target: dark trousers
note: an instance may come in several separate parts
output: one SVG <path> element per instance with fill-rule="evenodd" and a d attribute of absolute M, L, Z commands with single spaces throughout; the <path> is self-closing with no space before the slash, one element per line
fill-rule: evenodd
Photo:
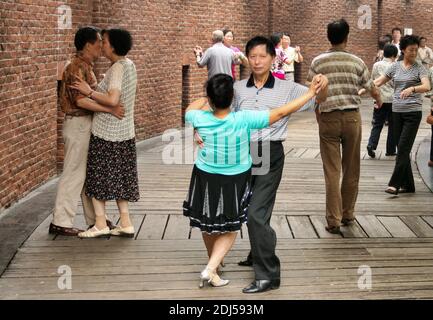
<path fill-rule="evenodd" d="M 416 112 L 405 112 L 401 113 L 393 112 L 394 138 L 397 143 L 397 149 L 398 151 L 394 170 L 388 185 L 398 189 L 401 187 L 411 191 L 415 191 L 415 186 L 411 166 L 410 152 L 413 146 L 422 116 L 421 110 Z"/>
<path fill-rule="evenodd" d="M 252 190 L 252 196 L 248 210 L 248 230 L 251 247 L 251 253 L 256 280 L 269 280 L 280 279 L 280 261 L 275 252 L 277 240 L 275 231 L 270 227 L 270 222 L 277 192 L 282 175 L 284 164 L 284 149 L 281 142 L 270 142 L 270 169 L 268 173 L 264 175 L 253 175 Z"/>
<path fill-rule="evenodd" d="M 386 148 L 386 154 L 394 154 L 396 151 L 396 144 L 394 141 L 393 130 L 392 107 L 392 103 L 383 103 L 382 107 L 379 109 L 374 108 L 373 119 L 373 125 L 368 143 L 372 148 L 374 150 L 376 150 L 385 121 L 388 121 L 388 130 Z"/>

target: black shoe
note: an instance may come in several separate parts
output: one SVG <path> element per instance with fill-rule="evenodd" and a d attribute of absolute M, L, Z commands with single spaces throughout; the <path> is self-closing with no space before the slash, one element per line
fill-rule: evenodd
<path fill-rule="evenodd" d="M 246 260 L 243 260 L 239 262 L 238 263 L 239 266 L 253 266 L 253 261 L 251 259 L 247 258 Z"/>
<path fill-rule="evenodd" d="M 415 190 L 414 189 L 404 188 L 400 188 L 399 191 L 399 193 L 415 193 Z"/>
<path fill-rule="evenodd" d="M 253 261 L 251 251 L 250 251 L 246 259 L 239 262 L 238 263 L 239 266 L 253 266 Z"/>
<path fill-rule="evenodd" d="M 338 226 L 327 226 L 325 227 L 326 231 L 327 231 L 332 234 L 340 234 L 340 227 Z"/>
<path fill-rule="evenodd" d="M 367 150 L 368 154 L 371 158 L 375 158 L 375 153 L 372 147 L 373 146 L 367 145 Z"/>
<path fill-rule="evenodd" d="M 270 290 L 278 289 L 280 286 L 280 279 L 277 279 L 273 280 L 256 280 L 254 281 L 248 286 L 241 291 L 244 293 L 257 293 L 264 292 Z"/>
<path fill-rule="evenodd" d="M 341 221 L 342 225 L 347 226 L 349 226 L 353 224 L 355 219 L 354 218 L 352 219 L 343 218 Z"/>
<path fill-rule="evenodd" d="M 386 153 L 385 156 L 395 156 L 398 154 L 394 152 L 392 153 Z"/>

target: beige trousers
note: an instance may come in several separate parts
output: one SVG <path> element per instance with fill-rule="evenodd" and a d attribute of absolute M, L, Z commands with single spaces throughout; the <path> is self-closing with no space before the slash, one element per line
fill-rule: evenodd
<path fill-rule="evenodd" d="M 340 226 L 342 218 L 350 219 L 354 219 L 354 210 L 357 198 L 360 173 L 360 147 L 362 135 L 361 118 L 359 111 L 337 111 L 320 114 L 319 121 L 320 149 L 324 172 L 326 188 L 326 218 L 329 226 Z"/>
<path fill-rule="evenodd" d="M 86 173 L 87 159 L 92 122 L 92 116 L 88 116 L 74 117 L 66 116 L 63 128 L 64 150 L 64 160 L 63 171 L 59 181 L 53 216 L 53 224 L 62 227 L 73 227 L 79 199 L 81 198 L 83 205 L 86 224 L 91 225 L 95 223 L 95 214 L 91 199 L 84 194 L 85 188 L 84 188 Z"/>

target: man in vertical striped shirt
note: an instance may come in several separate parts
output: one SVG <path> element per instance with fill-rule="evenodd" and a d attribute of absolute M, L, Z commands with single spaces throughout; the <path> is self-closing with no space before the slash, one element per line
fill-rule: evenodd
<path fill-rule="evenodd" d="M 364 87 L 376 101 L 379 107 L 382 105 L 380 94 L 370 77 L 368 69 L 364 62 L 356 56 L 345 51 L 347 44 L 349 32 L 349 24 L 342 19 L 329 23 L 327 29 L 328 39 L 332 46 L 330 50 L 317 56 L 312 62 L 308 76 L 306 81 L 311 81 L 316 74 L 323 74 L 329 79 L 328 96 L 326 101 L 320 104 L 318 116 L 321 155 L 323 164 L 326 187 L 326 207 L 327 231 L 333 233 L 340 233 L 340 225 L 350 224 L 354 219 L 354 209 L 357 197 L 360 171 L 360 155 L 361 131 L 362 125 L 359 110 L 361 99 L 357 92 Z M 341 187 L 340 183 L 341 169 L 343 174 Z M 342 148 L 342 155 L 340 151 L 340 144 Z"/>

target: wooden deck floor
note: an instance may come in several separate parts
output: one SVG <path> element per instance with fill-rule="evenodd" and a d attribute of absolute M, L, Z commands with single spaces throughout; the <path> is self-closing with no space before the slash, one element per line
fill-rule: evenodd
<path fill-rule="evenodd" d="M 246 256 L 249 250 L 248 233 L 243 229 L 226 261 L 224 277 L 232 280 L 228 287 L 197 289 L 198 275 L 206 263 L 206 256 L 200 233 L 189 228 L 188 219 L 182 216 L 181 204 L 186 195 L 192 164 L 163 164 L 161 158 L 162 144 L 139 155 L 140 202 L 131 204 L 131 211 L 137 234 L 135 240 L 118 238 L 83 240 L 59 236 L 55 237 L 47 234 L 50 216 L 43 222 L 19 250 L 0 280 L 0 299 L 100 299 L 104 298 L 123 299 L 141 298 L 146 299 L 334 299 L 433 298 L 433 197 L 419 175 L 414 162 L 413 166 L 417 192 L 393 197 L 383 192 L 393 169 L 394 158 L 384 157 L 384 130 L 376 159 L 370 159 L 364 152 L 370 129 L 371 108 L 366 106 L 363 110 L 363 134 L 360 189 L 356 208 L 357 220 L 355 226 L 342 228 L 342 235 L 331 235 L 324 230 L 325 193 L 316 122 L 312 113 L 297 113 L 289 122 L 289 137 L 285 143 L 286 160 L 283 177 L 278 193 L 272 221 L 278 237 L 277 251 L 282 263 L 282 284 L 281 289 L 259 295 L 243 295 L 240 290 L 253 279 L 252 269 L 238 266 L 237 262 Z M 72 273 L 72 290 L 60 290 L 57 285 L 60 275 L 57 268 L 63 265 L 70 266 Z M 368 265 L 372 272 L 372 289 L 364 290 L 358 289 L 358 267 Z M 413 150 L 413 160 L 419 144 L 430 132 L 430 127 L 422 122 Z M 109 203 L 108 214 L 117 222 L 117 210 L 114 203 Z M 85 228 L 81 207 L 75 224 Z"/>

